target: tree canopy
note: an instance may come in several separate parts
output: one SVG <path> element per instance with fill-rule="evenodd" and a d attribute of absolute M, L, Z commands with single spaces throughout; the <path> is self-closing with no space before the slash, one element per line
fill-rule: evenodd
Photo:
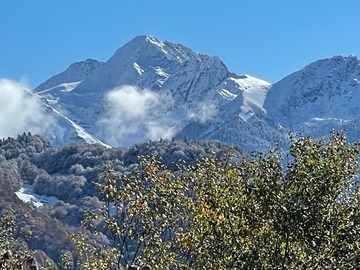
<path fill-rule="evenodd" d="M 331 133 L 329 140 L 315 140 L 310 137 L 293 137 L 288 155 L 282 157 L 281 152 L 275 149 L 265 154 L 257 154 L 234 164 L 230 153 L 226 159 L 218 160 L 214 157 L 203 158 L 195 165 L 177 164 L 179 170 L 170 170 L 152 157 L 142 157 L 138 166 L 131 172 L 122 173 L 115 171 L 111 164 L 107 167 L 102 182 L 98 184 L 106 206 L 102 212 L 89 212 L 83 222 L 84 234 L 74 236 L 73 241 L 77 248 L 80 269 L 125 269 L 128 265 L 151 266 L 156 269 L 360 269 L 360 196 L 358 174 L 359 168 L 358 163 L 359 145 L 349 144 L 343 133 Z M 90 240 L 104 234 L 112 240 L 106 247 Z"/>

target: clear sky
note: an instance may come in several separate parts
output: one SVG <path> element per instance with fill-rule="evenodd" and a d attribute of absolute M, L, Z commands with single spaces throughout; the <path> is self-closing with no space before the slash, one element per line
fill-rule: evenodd
<path fill-rule="evenodd" d="M 360 0 L 304 0 L 300 1 L 290 0 L 143 0 L 63 0 L 59 1 L 41 0 L 0 0 L 0 77 L 18 80 L 27 80 L 31 87 L 35 87 L 50 77 L 66 69 L 71 63 L 89 58 L 105 61 L 120 47 L 138 35 L 144 34 L 152 35 L 161 40 L 181 43 L 197 52 L 218 57 L 228 66 L 229 70 L 239 75 L 246 73 L 274 83 L 289 74 L 316 60 L 333 56 L 355 54 L 360 58 Z"/>

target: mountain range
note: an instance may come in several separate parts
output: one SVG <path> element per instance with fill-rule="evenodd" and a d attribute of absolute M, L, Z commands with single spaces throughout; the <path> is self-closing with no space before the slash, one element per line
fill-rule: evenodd
<path fill-rule="evenodd" d="M 178 161 L 194 166 L 198 159 L 214 154 L 218 160 L 226 159 L 235 164 L 241 160 L 247 152 L 263 151 L 276 145 L 286 149 L 289 139 L 288 132 L 298 132 L 320 138 L 328 135 L 331 129 L 345 129 L 351 142 L 360 139 L 360 104 L 360 61 L 354 56 L 337 56 L 317 61 L 273 84 L 249 75 L 237 75 L 229 70 L 219 58 L 199 54 L 180 44 L 162 41 L 150 36 L 139 36 L 122 47 L 106 62 L 89 59 L 71 64 L 66 70 L 50 78 L 32 91 L 24 88 L 24 99 L 34 98 L 48 117 L 40 118 L 47 130 L 46 135 L 49 141 L 42 136 L 25 133 L 15 138 L 0 139 L 0 209 L 13 204 L 19 224 L 19 239 L 25 239 L 29 248 L 36 251 L 38 262 L 51 263 L 57 270 L 63 251 L 75 254 L 70 240 L 71 235 L 84 231 L 81 225 L 85 212 L 105 209 L 95 183 L 101 183 L 104 179 L 105 164 L 112 164 L 116 172 L 128 173 L 137 168 L 140 156 L 154 155 L 160 162 L 172 170 L 178 170 Z M 109 245 L 109 240 L 101 233 L 95 240 L 102 245 Z M 4 97 L 1 104 L 7 105 Z M 13 121 L 21 121 L 20 116 Z M 67 142 L 86 142 L 76 144 Z M 50 118 L 51 124 L 45 123 Z M 226 155 L 231 152 L 231 159 Z M 37 109 L 33 114 L 41 112 Z"/>
<path fill-rule="evenodd" d="M 142 141 L 174 138 L 185 140 L 217 140 L 236 144 L 248 152 L 265 150 L 274 146 L 287 147 L 289 132 L 298 132 L 320 138 L 327 135 L 331 129 L 345 129 L 349 138 L 353 140 L 360 138 L 359 124 L 360 120 L 360 63 L 356 56 L 336 56 L 314 62 L 273 84 L 249 75 L 238 75 L 229 71 L 225 64 L 217 57 L 212 57 L 195 52 L 181 44 L 162 41 L 150 36 L 138 36 L 117 50 L 106 63 L 91 59 L 72 64 L 64 71 L 52 77 L 34 89 L 32 93 L 43 102 L 49 112 L 55 115 L 62 132 L 52 132 L 50 139 L 55 146 L 71 141 L 84 141 L 88 143 L 99 143 L 111 146 L 128 146 Z"/>

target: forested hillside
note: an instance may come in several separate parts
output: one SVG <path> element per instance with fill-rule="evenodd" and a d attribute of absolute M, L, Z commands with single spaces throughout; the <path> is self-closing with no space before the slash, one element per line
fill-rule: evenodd
<path fill-rule="evenodd" d="M 62 253 L 67 250 L 73 252 L 70 235 L 79 232 L 81 222 L 84 218 L 84 212 L 89 210 L 98 212 L 104 207 L 103 196 L 94 184 L 103 181 L 105 168 L 109 163 L 117 172 L 131 172 L 139 163 L 139 156 L 154 156 L 171 170 L 177 170 L 178 161 L 182 160 L 187 164 L 195 164 L 200 158 L 211 155 L 216 156 L 219 160 L 230 153 L 235 157 L 234 162 L 241 160 L 243 153 L 237 146 L 220 143 L 219 141 L 207 142 L 168 141 L 166 140 L 145 142 L 128 148 L 107 148 L 101 145 L 79 144 L 69 144 L 59 148 L 53 148 L 44 137 L 24 133 L 16 138 L 9 138 L 0 140 L 0 206 L 2 211 L 11 208 L 17 221 L 16 239 L 25 241 L 30 249 L 37 250 L 37 261 L 47 262 L 55 268 L 55 264 L 59 265 Z M 103 244 L 108 244 L 108 239 L 100 237 L 97 241 Z M 18 192 L 24 185 L 26 189 L 22 192 Z M 28 200 L 31 195 L 30 202 L 25 203 L 23 199 Z"/>
<path fill-rule="evenodd" d="M 3 269 L 19 269 L 26 264 L 37 264 L 36 269 L 179 269 L 360 269 L 360 225 L 359 144 L 349 144 L 343 132 L 332 132 L 326 140 L 317 141 L 310 137 L 292 136 L 289 151 L 286 155 L 276 148 L 263 153 L 246 156 L 236 147 L 218 142 L 150 141 L 127 148 L 110 149 L 101 145 L 71 144 L 55 149 L 41 136 L 27 134 L 1 141 L 0 170 L 1 191 L 0 248 L 2 254 L 0 265 Z"/>

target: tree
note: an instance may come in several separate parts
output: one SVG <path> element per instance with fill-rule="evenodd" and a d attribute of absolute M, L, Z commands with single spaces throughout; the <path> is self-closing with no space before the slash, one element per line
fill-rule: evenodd
<path fill-rule="evenodd" d="M 14 214 L 9 210 L 4 211 L 0 217 L 0 269 L 7 270 L 14 270 L 19 269 L 30 270 L 34 270 L 38 269 L 37 263 L 34 257 L 34 252 L 28 250 L 26 245 L 24 245 L 16 241 L 14 235 L 16 231 L 16 220 Z"/>
<path fill-rule="evenodd" d="M 309 137 L 293 137 L 289 153 L 285 160 L 276 149 L 264 155 L 260 154 L 244 159 L 238 164 L 233 164 L 230 157 L 220 161 L 213 157 L 204 158 L 195 166 L 178 165 L 179 170 L 171 171 L 151 157 L 142 157 L 139 166 L 131 173 L 117 173 L 110 165 L 104 174 L 104 181 L 98 186 L 104 196 L 105 210 L 101 214 L 89 213 L 83 224 L 93 232 L 106 233 L 112 243 L 106 247 L 92 244 L 83 236 L 74 238 L 80 252 L 80 266 L 84 269 L 122 269 L 131 264 L 143 265 L 148 264 L 157 269 L 360 269 L 360 232 L 358 162 L 359 146 L 348 144 L 343 133 L 331 133 L 329 140 L 317 141 Z M 288 163 L 284 169 L 282 163 Z"/>

